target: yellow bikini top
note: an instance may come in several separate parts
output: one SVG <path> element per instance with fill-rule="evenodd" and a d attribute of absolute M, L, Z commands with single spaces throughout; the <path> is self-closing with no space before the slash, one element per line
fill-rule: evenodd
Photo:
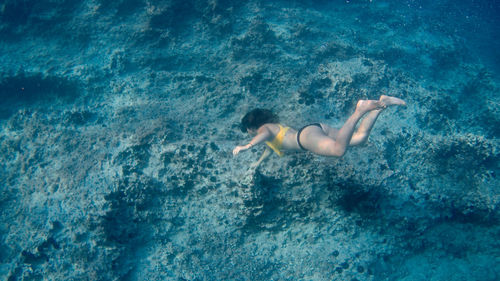
<path fill-rule="evenodd" d="M 276 136 L 271 142 L 267 141 L 266 142 L 267 145 L 277 154 L 281 157 L 285 154 L 281 151 L 281 150 L 284 137 L 289 128 L 290 127 L 284 127 L 280 124 L 277 125 L 280 127 L 280 131 L 279 132 Z"/>

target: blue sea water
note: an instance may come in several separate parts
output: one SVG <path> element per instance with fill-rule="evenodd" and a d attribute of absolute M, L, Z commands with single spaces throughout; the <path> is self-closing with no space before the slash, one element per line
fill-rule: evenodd
<path fill-rule="evenodd" d="M 500 1 L 401 1 L 335 1 L 131 0 L 104 1 L 100 0 L 0 0 L 0 280 L 449 280 L 500 280 L 499 141 Z M 238 129 L 243 114 L 256 107 L 267 108 L 278 114 L 282 123 L 297 129 L 312 122 L 323 122 L 339 128 L 352 113 L 358 99 L 377 99 L 382 93 L 406 100 L 407 107 L 388 107 L 379 116 L 366 145 L 350 147 L 343 158 L 321 157 L 308 152 L 288 152 L 283 158 L 273 155 L 256 169 L 249 168 L 264 148 L 257 146 L 233 158 L 233 147 L 248 143 L 250 137 Z"/>

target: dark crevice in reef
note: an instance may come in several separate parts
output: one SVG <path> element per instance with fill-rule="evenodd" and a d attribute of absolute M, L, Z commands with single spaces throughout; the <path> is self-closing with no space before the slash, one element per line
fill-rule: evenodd
<path fill-rule="evenodd" d="M 44 76 L 39 73 L 29 74 L 22 73 L 12 76 L 0 75 L 0 104 L 0 119 L 8 118 L 14 112 L 19 109 L 36 105 L 42 105 L 45 103 L 64 102 L 68 103 L 72 102 L 79 96 L 80 88 L 77 82 L 69 79 L 55 76 Z"/>
<path fill-rule="evenodd" d="M 3 23 L 9 24 L 13 26 L 23 25 L 27 23 L 30 15 L 33 9 L 33 5 L 37 2 L 35 1 L 17 1 L 5 1 L 0 18 Z"/>
<path fill-rule="evenodd" d="M 312 105 L 321 100 L 325 97 L 326 93 L 331 86 L 332 82 L 329 78 L 323 77 L 325 78 L 316 78 L 312 79 L 306 88 L 298 90 L 299 96 L 298 104 Z"/>
<path fill-rule="evenodd" d="M 114 273 L 123 280 L 129 280 L 134 271 L 134 257 L 136 252 L 149 241 L 153 240 L 152 234 L 155 223 L 161 216 L 161 212 L 155 212 L 155 209 L 159 207 L 164 197 L 162 184 L 148 177 L 134 175 L 120 180 L 117 184 L 116 190 L 105 197 L 109 204 L 109 209 L 101 219 L 101 223 L 104 233 L 104 240 L 106 245 L 115 247 L 118 253 L 111 262 L 111 267 Z"/>
<path fill-rule="evenodd" d="M 104 13 L 110 11 L 114 12 L 117 19 L 121 20 L 125 17 L 131 16 L 146 5 L 143 0 L 123 0 L 119 1 L 99 1 L 100 6 L 99 7 L 99 12 Z"/>
<path fill-rule="evenodd" d="M 500 215 L 497 213 L 490 210 L 481 209 L 473 206 L 466 208 L 451 208 L 451 217 L 448 221 L 455 222 L 465 224 L 469 224 L 485 226 L 496 226 L 500 221 Z"/>
<path fill-rule="evenodd" d="M 335 200 L 334 204 L 338 206 L 347 213 L 356 213 L 365 219 L 376 219 L 381 212 L 382 193 L 378 191 L 381 188 L 366 186 L 362 185 L 353 181 L 348 182 L 338 182 L 329 187 L 329 190 L 333 189 L 341 193 L 337 196 L 334 196 Z"/>
<path fill-rule="evenodd" d="M 114 247 L 117 253 L 110 262 L 113 275 L 121 280 L 134 280 L 136 272 L 136 262 L 138 253 L 151 241 L 160 240 L 168 241 L 169 231 L 158 231 L 158 221 L 168 221 L 174 227 L 181 227 L 184 223 L 183 218 L 178 215 L 177 211 L 162 209 L 164 202 L 174 202 L 176 195 L 173 189 L 182 188 L 177 185 L 173 187 L 143 174 L 143 170 L 149 165 L 151 135 L 146 134 L 138 144 L 129 147 L 118 153 L 113 162 L 122 168 L 123 176 L 116 184 L 114 191 L 105 196 L 109 208 L 101 219 L 100 223 L 104 236 L 103 243 L 110 247 Z M 188 151 L 194 151 L 194 147 L 183 147 Z"/>
<path fill-rule="evenodd" d="M 93 112 L 85 110 L 81 111 L 71 111 L 65 112 L 63 118 L 63 122 L 65 125 L 82 126 L 90 122 L 95 122 L 99 119 L 97 119 L 97 114 Z"/>
<path fill-rule="evenodd" d="M 282 180 L 261 174 L 260 172 L 256 171 L 253 185 L 249 187 L 245 187 L 243 198 L 246 209 L 246 221 L 243 230 L 248 232 L 271 231 L 280 231 L 287 227 L 294 220 L 306 217 L 311 213 L 312 207 L 307 202 L 303 201 L 299 202 L 287 200 L 280 192 L 284 187 Z"/>
<path fill-rule="evenodd" d="M 54 221 L 46 239 L 33 249 L 24 249 L 20 254 L 21 259 L 16 268 L 11 271 L 7 280 L 11 281 L 18 280 L 40 280 L 44 279 L 43 274 L 46 267 L 56 255 L 62 248 L 60 242 L 58 242 L 58 233 L 63 229 L 63 225 L 59 221 Z"/>
<path fill-rule="evenodd" d="M 150 157 L 150 151 L 149 153 L 150 145 L 148 144 L 140 144 L 129 147 L 123 151 L 119 153 L 115 159 L 115 163 L 120 163 L 122 167 L 122 171 L 124 176 L 129 176 L 133 173 L 141 173 L 144 168 L 146 167 Z"/>
<path fill-rule="evenodd" d="M 2 36 L 0 40 L 17 40 L 22 39 L 28 34 L 38 36 L 45 34 L 59 35 L 64 32 L 68 22 L 73 19 L 74 13 L 81 1 L 73 1 L 69 0 L 63 1 L 40 0 L 5 0 L 0 10 L 0 32 Z"/>
<path fill-rule="evenodd" d="M 245 225 L 246 231 L 259 231 L 263 229 L 276 230 L 283 226 L 284 222 L 283 223 L 284 218 L 282 212 L 278 211 L 285 202 L 278 200 L 272 190 L 278 190 L 281 184 L 280 180 L 262 175 L 260 172 L 256 171 L 254 178 L 254 185 L 249 187 L 248 196 L 245 196 L 244 202 L 247 212 L 247 220 Z"/>
<path fill-rule="evenodd" d="M 166 29 L 175 32 L 183 31 L 182 30 L 187 27 L 190 27 L 189 20 L 200 16 L 199 12 L 196 9 L 196 5 L 190 1 L 173 1 L 171 6 L 166 9 L 158 15 L 151 17 L 150 24 L 153 29 L 164 30 Z"/>

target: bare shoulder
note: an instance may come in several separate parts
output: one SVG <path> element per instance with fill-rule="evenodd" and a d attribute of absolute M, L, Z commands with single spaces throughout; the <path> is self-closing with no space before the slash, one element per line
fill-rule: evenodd
<path fill-rule="evenodd" d="M 266 131 L 273 135 L 277 134 L 277 133 L 280 129 L 278 124 L 272 123 L 267 123 L 263 125 L 258 129 L 258 131 L 259 133 L 266 132 Z"/>
<path fill-rule="evenodd" d="M 267 123 L 259 127 L 258 132 L 263 132 L 267 130 L 267 131 L 271 130 L 272 123 L 271 125 L 271 123 Z"/>

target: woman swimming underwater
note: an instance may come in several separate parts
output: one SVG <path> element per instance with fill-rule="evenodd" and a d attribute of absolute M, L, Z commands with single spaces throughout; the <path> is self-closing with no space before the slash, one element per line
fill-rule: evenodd
<path fill-rule="evenodd" d="M 258 161 L 251 165 L 255 167 L 270 155 L 271 149 L 281 156 L 284 154 L 283 150 L 294 151 L 309 151 L 322 156 L 329 156 L 342 157 L 345 153 L 348 146 L 353 146 L 365 143 L 376 120 L 381 112 L 386 108 L 393 105 L 406 106 L 405 102 L 399 98 L 383 95 L 377 100 L 362 100 L 358 101 L 355 111 L 348 119 L 340 129 L 333 128 L 323 123 L 315 123 L 305 126 L 298 130 L 281 125 L 277 116 L 270 111 L 265 109 L 255 109 L 247 113 L 243 118 L 241 122 L 241 130 L 254 136 L 252 140 L 246 145 L 240 146 L 236 146 L 232 152 L 235 156 L 240 152 L 262 143 L 266 143 L 268 146 Z M 361 119 L 361 123 L 356 131 L 356 125 Z"/>

